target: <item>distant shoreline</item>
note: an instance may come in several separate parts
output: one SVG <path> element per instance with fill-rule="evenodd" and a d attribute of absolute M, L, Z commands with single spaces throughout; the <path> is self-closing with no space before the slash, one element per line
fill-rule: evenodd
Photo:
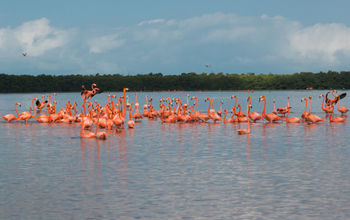
<path fill-rule="evenodd" d="M 299 90 L 312 89 L 316 90 L 333 89 L 350 89 L 350 71 L 343 71 L 339 72 L 331 71 L 326 72 L 321 72 L 317 73 L 305 72 L 290 74 L 260 74 L 248 73 L 244 74 L 224 73 L 183 73 L 179 75 L 164 75 L 161 73 L 154 73 L 133 75 L 107 74 L 102 75 L 98 74 L 92 75 L 49 75 L 43 74 L 35 76 L 29 75 L 0 74 L 0 93 L 14 93 L 57 92 L 79 92 L 81 89 L 81 85 L 85 85 L 88 89 L 92 83 L 96 83 L 99 88 L 103 91 L 119 92 L 126 87 L 133 91 L 142 91 L 153 92 L 151 91 L 171 92 L 175 91 L 179 92 L 184 91 L 215 91 L 220 90 L 224 91 L 237 90 Z"/>

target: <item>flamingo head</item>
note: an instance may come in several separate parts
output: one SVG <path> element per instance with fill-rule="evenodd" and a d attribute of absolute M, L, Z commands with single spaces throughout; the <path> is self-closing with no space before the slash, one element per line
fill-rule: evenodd
<path fill-rule="evenodd" d="M 265 100 L 264 96 L 260 96 L 259 98 L 259 102 L 263 101 L 264 100 Z"/>

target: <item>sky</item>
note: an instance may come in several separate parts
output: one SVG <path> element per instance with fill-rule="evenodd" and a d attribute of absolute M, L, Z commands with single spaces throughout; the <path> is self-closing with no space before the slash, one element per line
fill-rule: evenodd
<path fill-rule="evenodd" d="M 350 71 L 350 16 L 348 12 L 350 1 L 344 0 L 323 1 L 309 0 L 296 0 L 292 1 L 282 0 L 179 0 L 175 1 L 153 0 L 124 1 L 114 0 L 91 0 L 59 1 L 37 0 L 29 1 L 14 0 L 0 2 L 0 73 L 37 75 L 42 74 L 62 75 L 69 74 L 118 74 L 128 75 L 153 73 L 178 74 L 191 72 L 256 73 L 292 74 L 297 72 Z"/>

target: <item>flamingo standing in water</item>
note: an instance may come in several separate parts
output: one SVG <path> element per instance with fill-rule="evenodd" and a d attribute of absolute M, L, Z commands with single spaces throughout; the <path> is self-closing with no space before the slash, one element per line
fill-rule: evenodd
<path fill-rule="evenodd" d="M 31 118 L 35 117 L 37 113 L 36 108 L 34 106 L 34 101 L 38 99 L 37 98 L 33 98 L 32 101 L 32 105 L 34 112 L 34 116 L 32 113 L 28 112 L 24 112 L 20 113 L 19 117 L 15 120 L 24 120 L 26 124 L 27 122 L 30 118 Z"/>
<path fill-rule="evenodd" d="M 263 95 L 259 97 L 259 102 L 262 101 L 264 101 L 264 105 L 262 115 L 264 119 L 270 122 L 282 121 L 282 118 L 273 113 L 268 113 L 267 115 L 265 111 L 266 105 L 266 97 Z"/>
<path fill-rule="evenodd" d="M 239 122 L 248 122 L 249 120 L 247 117 L 243 116 L 237 116 L 238 123 Z M 237 108 L 239 108 L 239 110 L 237 114 L 238 115 L 242 115 L 239 113 L 243 113 L 241 111 L 241 106 L 242 105 L 238 104 Z M 247 113 L 249 113 L 249 109 L 247 109 Z"/>
<path fill-rule="evenodd" d="M 305 101 L 305 108 L 304 113 L 301 114 L 301 118 L 305 119 L 306 121 L 306 117 L 311 113 L 307 112 L 307 108 L 308 102 L 306 97 L 305 97 L 301 100 L 302 101 L 300 102 Z"/>
<path fill-rule="evenodd" d="M 97 131 L 99 130 L 99 123 L 100 115 L 101 111 L 99 107 L 97 107 L 97 115 L 96 130 L 96 137 L 97 139 L 101 139 L 103 140 L 107 138 L 107 136 L 106 132 L 101 132 Z"/>
<path fill-rule="evenodd" d="M 323 119 L 316 115 L 312 114 L 311 113 L 311 101 L 312 97 L 310 95 L 309 98 L 309 113 L 306 117 L 305 120 L 309 122 L 315 123 L 317 122 L 324 121 Z M 304 99 L 305 101 L 306 96 Z"/>
<path fill-rule="evenodd" d="M 290 108 L 292 107 L 288 106 L 287 109 L 287 115 L 285 119 L 287 123 L 300 123 L 301 121 L 301 119 L 296 117 L 288 118 L 290 112 Z"/>
<path fill-rule="evenodd" d="M 17 118 L 14 114 L 8 114 L 1 117 L 0 118 L 1 118 L 7 121 L 7 122 L 11 122 L 13 120 L 17 120 L 19 118 L 19 114 L 17 109 L 17 105 L 21 106 L 21 104 L 17 102 L 15 104 L 15 110 L 17 114 Z"/>
<path fill-rule="evenodd" d="M 261 120 L 262 118 L 260 114 L 256 112 L 252 112 L 248 111 L 250 112 L 248 116 L 253 122 L 256 122 L 257 120 Z M 247 100 L 247 102 L 248 100 L 251 107 L 249 108 L 252 108 L 251 100 L 251 96 L 248 96 Z"/>
<path fill-rule="evenodd" d="M 321 94 L 320 97 L 323 97 L 321 108 L 326 114 L 328 114 L 332 112 L 332 110 L 330 106 L 323 107 L 324 105 L 324 101 L 325 97 L 324 94 Z"/>
<path fill-rule="evenodd" d="M 139 104 L 137 100 L 137 92 L 136 94 L 135 109 L 135 111 L 132 117 L 136 120 L 137 119 L 141 119 L 144 117 L 140 114 L 142 113 L 139 113 Z"/>
<path fill-rule="evenodd" d="M 132 105 L 133 106 L 129 113 L 129 119 L 128 123 L 127 123 L 129 128 L 134 128 L 135 122 L 136 121 L 132 120 L 132 113 L 135 107 L 134 103 L 132 101 L 130 104 L 130 109 Z"/>
<path fill-rule="evenodd" d="M 217 112 L 217 113 L 221 118 L 222 112 L 222 108 L 223 100 L 220 100 L 220 108 Z"/>
<path fill-rule="evenodd" d="M 333 122 L 342 123 L 346 121 L 346 118 L 338 117 L 336 117 L 332 119 L 332 115 L 334 111 L 334 106 L 333 104 L 332 106 L 332 110 L 333 110 L 330 114 L 329 119 L 330 122 Z"/>
<path fill-rule="evenodd" d="M 232 117 L 228 118 L 230 119 L 226 119 L 227 113 L 227 109 L 224 109 L 224 114 L 225 112 L 224 117 L 224 123 L 233 123 L 234 122 L 233 118 L 233 114 Z"/>
<path fill-rule="evenodd" d="M 250 134 L 250 122 L 248 119 L 248 128 L 246 129 L 238 129 L 237 131 L 239 135 L 248 134 Z M 247 105 L 247 115 L 249 115 L 249 111 L 251 107 L 251 105 Z"/>
<path fill-rule="evenodd" d="M 273 99 L 273 109 L 272 113 L 277 115 L 276 106 L 276 101 L 277 100 Z"/>
<path fill-rule="evenodd" d="M 97 115 L 96 132 L 97 133 L 94 133 L 90 131 L 85 131 L 83 132 L 84 127 L 85 126 L 81 125 L 80 134 L 81 138 L 90 138 L 105 139 L 107 138 L 107 134 L 105 132 L 101 132 L 97 131 L 99 130 L 99 124 L 98 126 L 99 122 L 100 114 L 100 110 L 98 107 L 97 111 L 98 111 Z"/>
<path fill-rule="evenodd" d="M 243 117 L 246 115 L 242 112 L 236 112 L 235 108 L 236 110 L 237 100 L 237 96 L 236 95 L 232 95 L 231 98 L 231 99 L 235 98 L 235 103 L 233 108 L 234 110 L 234 114 L 238 117 Z"/>
<path fill-rule="evenodd" d="M 288 98 L 287 105 L 286 107 L 281 107 L 277 108 L 277 113 L 282 115 L 285 116 L 285 115 L 290 108 L 293 108 L 291 107 L 290 106 L 289 100 L 290 98 L 288 95 L 287 100 Z"/>
<path fill-rule="evenodd" d="M 342 115 L 348 112 L 350 110 L 345 107 L 346 106 L 339 107 L 340 101 L 338 103 L 338 107 L 337 108 L 339 112 L 341 112 Z"/>
<path fill-rule="evenodd" d="M 215 109 L 210 109 L 211 104 L 212 100 L 208 97 L 204 100 L 206 101 L 209 100 L 208 115 L 208 117 L 214 121 L 214 122 L 221 121 L 222 121 L 221 117 L 215 112 Z"/>
<path fill-rule="evenodd" d="M 329 92 L 327 92 L 326 97 L 326 102 L 328 106 L 331 105 L 336 104 L 339 100 L 344 98 L 346 95 L 346 93 L 343 93 L 338 95 L 334 95 L 334 92 L 338 92 L 336 90 L 332 90 L 331 94 L 333 95 L 334 99 L 329 99 L 328 96 Z"/>

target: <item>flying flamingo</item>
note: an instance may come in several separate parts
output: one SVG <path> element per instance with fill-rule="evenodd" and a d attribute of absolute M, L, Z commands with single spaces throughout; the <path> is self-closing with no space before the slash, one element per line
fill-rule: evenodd
<path fill-rule="evenodd" d="M 17 102 L 15 104 L 15 109 L 17 114 L 17 118 L 14 114 L 8 114 L 1 117 L 0 118 L 1 118 L 7 121 L 7 122 L 11 122 L 13 120 L 17 120 L 19 118 L 19 114 L 17 109 L 17 105 L 21 106 L 21 104 Z"/>
<path fill-rule="evenodd" d="M 259 97 L 259 102 L 262 101 L 264 101 L 264 105 L 262 115 L 264 119 L 270 122 L 281 121 L 282 121 L 282 118 L 273 113 L 268 113 L 267 115 L 265 111 L 266 105 L 266 97 L 263 95 Z"/>
<path fill-rule="evenodd" d="M 301 121 L 301 119 L 296 117 L 288 118 L 290 112 L 290 108 L 292 107 L 288 106 L 287 109 L 287 114 L 286 118 L 285 118 L 287 123 L 300 123 Z"/>
<path fill-rule="evenodd" d="M 336 117 L 332 119 L 332 116 L 334 109 L 334 105 L 332 105 L 332 110 L 333 110 L 330 114 L 329 119 L 330 122 L 333 122 L 342 123 L 346 121 L 346 118 L 338 117 Z"/>

